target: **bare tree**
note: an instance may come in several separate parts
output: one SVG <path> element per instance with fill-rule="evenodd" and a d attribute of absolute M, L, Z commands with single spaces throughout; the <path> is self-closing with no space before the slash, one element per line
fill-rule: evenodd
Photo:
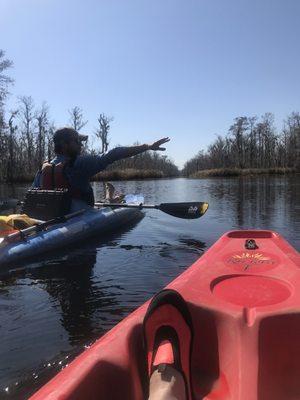
<path fill-rule="evenodd" d="M 247 117 L 238 117 L 237 119 L 236 117 L 234 124 L 230 127 L 229 132 L 232 134 L 233 138 L 233 144 L 235 148 L 235 154 L 236 162 L 239 168 L 244 168 L 245 162 L 245 135 L 249 126 Z"/>
<path fill-rule="evenodd" d="M 7 146 L 7 127 L 5 123 L 4 108 L 4 103 L 6 98 L 8 94 L 8 89 L 9 85 L 13 83 L 13 79 L 6 75 L 5 71 L 13 66 L 13 62 L 6 58 L 5 57 L 5 52 L 0 49 L 0 146 L 2 154 L 0 160 L 0 180 L 4 180 L 6 177 L 6 170 L 7 166 L 6 164 L 7 160 L 6 156 Z"/>
<path fill-rule="evenodd" d="M 99 126 L 96 131 L 95 133 L 96 137 L 100 139 L 101 141 L 101 153 L 105 153 L 108 149 L 109 143 L 108 137 L 110 129 L 110 124 L 114 119 L 113 117 L 109 117 L 102 113 L 101 113 L 98 118 L 98 122 Z"/>
<path fill-rule="evenodd" d="M 296 140 L 296 146 L 295 157 L 296 155 L 295 164 L 295 168 L 296 166 L 298 173 L 300 170 L 300 128 L 296 128 L 295 132 Z"/>
<path fill-rule="evenodd" d="M 287 118 L 284 122 L 284 130 L 283 128 L 285 140 L 286 158 L 287 158 L 286 163 L 291 167 L 298 167 L 300 163 L 299 159 L 300 153 L 300 113 L 296 112 L 292 112 Z"/>
<path fill-rule="evenodd" d="M 185 164 L 183 174 L 188 176 L 200 170 L 206 169 L 223 168 L 240 168 L 238 169 L 253 168 L 270 169 L 280 167 L 299 168 L 300 164 L 300 114 L 296 112 L 292 112 L 288 117 L 284 123 L 284 127 L 282 133 L 278 134 L 274 126 L 274 118 L 273 114 L 269 113 L 264 114 L 259 121 L 257 117 L 240 117 L 235 119 L 233 125 L 230 127 L 228 136 L 224 138 L 218 136 L 216 140 L 211 144 L 206 152 L 200 152 Z"/>
<path fill-rule="evenodd" d="M 49 125 L 47 132 L 46 130 L 45 147 L 45 157 L 48 159 L 46 160 L 50 160 L 53 158 L 54 154 L 54 149 L 53 136 L 56 129 L 54 122 L 50 122 Z"/>
<path fill-rule="evenodd" d="M 256 165 L 256 130 L 255 128 L 257 120 L 257 117 L 253 116 L 255 117 L 250 117 L 248 118 L 249 126 L 248 149 L 247 154 L 246 153 L 247 159 L 247 167 L 254 168 Z"/>
<path fill-rule="evenodd" d="M 13 79 L 8 76 L 4 73 L 5 71 L 13 66 L 13 62 L 5 57 L 5 53 L 4 51 L 0 49 L 0 128 L 4 126 L 4 110 L 3 112 L 4 101 L 8 94 L 8 89 L 9 85 L 13 83 Z"/>
<path fill-rule="evenodd" d="M 21 121 L 21 133 L 24 139 L 27 155 L 27 160 L 26 164 L 29 172 L 31 172 L 34 164 L 34 129 L 35 131 L 34 123 L 35 117 L 34 106 L 34 102 L 31 96 L 23 96 L 19 98 L 20 106 L 20 110 L 19 114 Z"/>
<path fill-rule="evenodd" d="M 87 123 L 88 121 L 86 120 L 85 122 L 82 109 L 77 106 L 74 107 L 68 111 L 70 116 L 70 121 L 71 125 L 75 130 L 79 132 Z"/>
<path fill-rule="evenodd" d="M 36 145 L 37 159 L 38 165 L 41 165 L 44 160 L 45 156 L 46 135 L 49 128 L 49 124 L 48 115 L 49 109 L 46 103 L 43 103 L 41 108 L 35 113 L 35 118 L 37 122 L 37 127 L 38 129 L 36 141 Z"/>
<path fill-rule="evenodd" d="M 14 178 L 14 174 L 16 167 L 15 163 L 16 147 L 16 143 L 15 132 L 17 131 L 18 127 L 15 123 L 15 119 L 18 114 L 19 110 L 13 110 L 15 111 L 10 111 L 10 116 L 8 122 L 9 129 L 8 146 L 8 152 L 7 173 L 7 181 L 9 182 L 13 182 Z"/>

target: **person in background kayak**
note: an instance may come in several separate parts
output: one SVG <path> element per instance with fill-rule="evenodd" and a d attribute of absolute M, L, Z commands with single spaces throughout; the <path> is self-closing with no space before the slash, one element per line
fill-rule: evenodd
<path fill-rule="evenodd" d="M 103 170 L 110 164 L 118 160 L 134 156 L 149 150 L 158 151 L 164 151 L 165 149 L 162 145 L 170 140 L 167 136 L 151 144 L 146 144 L 127 147 L 117 147 L 102 155 L 81 155 L 82 145 L 88 138 L 88 136 L 80 134 L 75 130 L 67 126 L 56 131 L 53 137 L 55 154 L 55 158 L 49 162 L 45 162 L 40 170 L 36 174 L 32 187 L 47 190 L 58 188 L 67 188 L 71 194 L 72 200 L 71 212 L 85 207 L 94 205 L 94 197 L 92 188 L 90 184 L 90 180 L 94 175 Z"/>

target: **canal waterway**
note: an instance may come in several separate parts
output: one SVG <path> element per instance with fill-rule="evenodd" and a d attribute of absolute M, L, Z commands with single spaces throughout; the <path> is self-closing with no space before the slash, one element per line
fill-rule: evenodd
<path fill-rule="evenodd" d="M 130 312 L 140 305 L 182 272 L 225 232 L 232 229 L 257 228 L 278 231 L 299 251 L 300 247 L 300 176 L 292 176 L 266 176 L 237 178 L 177 179 L 113 182 L 117 189 L 125 193 L 142 193 L 147 203 L 156 204 L 163 202 L 204 201 L 209 202 L 209 209 L 203 218 L 196 220 L 186 220 L 175 218 L 156 210 L 148 210 L 140 221 L 112 235 L 100 237 L 29 263 L 19 269 L 0 275 L 0 399 L 25 399 L 59 370 L 64 367 L 80 352 L 87 347 Z M 0 186 L 0 198 L 11 197 L 22 198 L 27 188 L 26 184 L 13 186 Z M 102 183 L 93 183 L 97 199 L 102 197 Z"/>

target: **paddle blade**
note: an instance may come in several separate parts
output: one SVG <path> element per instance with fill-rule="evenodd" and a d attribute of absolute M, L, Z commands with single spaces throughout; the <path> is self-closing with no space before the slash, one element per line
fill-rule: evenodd
<path fill-rule="evenodd" d="M 204 215 L 208 208 L 208 203 L 204 202 L 190 202 L 186 203 L 163 203 L 158 206 L 159 209 L 164 212 L 168 214 L 179 218 L 190 219 L 194 219 L 199 218 Z"/>
<path fill-rule="evenodd" d="M 3 200 L 0 200 L 0 212 L 3 211 L 16 208 L 19 203 L 20 203 L 18 199 L 7 199 Z"/>

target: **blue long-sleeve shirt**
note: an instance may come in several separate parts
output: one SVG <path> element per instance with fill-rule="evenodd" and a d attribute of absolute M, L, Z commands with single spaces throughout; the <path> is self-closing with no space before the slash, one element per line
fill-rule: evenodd
<path fill-rule="evenodd" d="M 103 155 L 81 155 L 77 156 L 74 162 L 66 165 L 65 174 L 71 189 L 79 191 L 84 194 L 92 193 L 92 188 L 90 184 L 90 179 L 97 173 L 105 169 L 110 164 L 118 160 L 136 155 L 145 150 L 135 147 L 118 147 Z M 55 164 L 69 161 L 69 158 L 58 153 L 55 158 L 51 162 Z M 41 185 L 41 173 L 39 170 L 36 175 L 32 186 L 38 189 Z M 79 207 L 83 205 L 78 203 L 78 201 L 74 202 L 74 198 L 72 208 L 73 212 Z"/>

